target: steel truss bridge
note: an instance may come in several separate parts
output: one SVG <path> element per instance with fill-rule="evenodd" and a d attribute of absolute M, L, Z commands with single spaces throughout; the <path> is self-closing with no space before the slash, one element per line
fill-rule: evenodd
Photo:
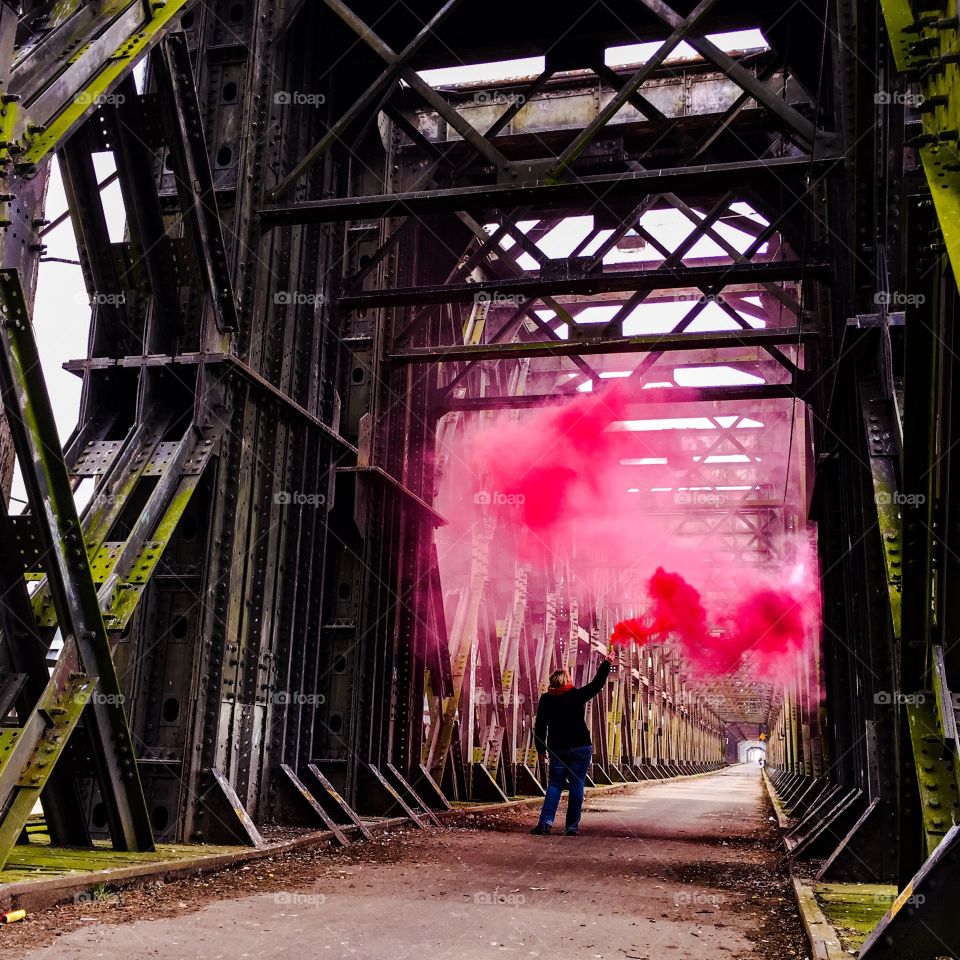
<path fill-rule="evenodd" d="M 422 826 L 452 802 L 543 792 L 530 726 L 537 698 L 557 665 L 588 679 L 623 608 L 616 569 L 519 560 L 495 506 L 478 502 L 461 466 L 464 439 L 502 415 L 521 418 L 629 376 L 642 396 L 630 416 L 682 424 L 666 462 L 624 464 L 624 474 L 672 537 L 692 542 L 717 563 L 776 568 L 790 539 L 816 541 L 823 594 L 821 651 L 780 686 L 742 672 L 704 685 L 672 645 L 620 653 L 614 679 L 592 710 L 595 782 L 630 781 L 714 769 L 763 733 L 771 779 L 794 820 L 787 853 L 829 879 L 897 882 L 917 896 L 893 906 L 861 956 L 932 957 L 958 933 L 948 905 L 956 889 L 960 667 L 958 484 L 953 472 L 960 436 L 956 315 L 960 189 L 957 10 L 930 0 L 609 1 L 593 7 L 416 0 L 387 7 L 367 0 L 27 0 L 0 3 L 0 370 L 4 414 L 0 460 L 0 864 L 40 821 L 53 844 L 148 851 L 156 841 L 257 843 L 274 825 L 339 825 L 400 811 Z M 61 444 L 32 318 L 50 233 L 70 221 L 91 305 L 87 355 L 65 365 L 83 382 L 76 428 Z M 123 239 L 111 237 L 108 189 L 120 189 Z M 62 179 L 68 210 L 46 209 L 51 176 Z M 512 60 L 520 65 L 490 80 L 481 65 Z M 16 469 L 27 505 L 8 500 Z M 467 524 L 466 551 L 447 549 Z M 85 324 L 85 306 L 57 322 Z"/>

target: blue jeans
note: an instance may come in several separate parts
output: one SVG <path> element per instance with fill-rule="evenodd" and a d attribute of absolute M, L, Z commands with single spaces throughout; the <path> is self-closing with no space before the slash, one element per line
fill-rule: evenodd
<path fill-rule="evenodd" d="M 585 780 L 592 758 L 592 746 L 588 745 L 559 751 L 549 750 L 549 782 L 539 820 L 540 825 L 547 827 L 552 826 L 558 807 L 564 786 L 569 784 L 569 796 L 566 817 L 566 830 L 578 830 L 584 797 Z"/>

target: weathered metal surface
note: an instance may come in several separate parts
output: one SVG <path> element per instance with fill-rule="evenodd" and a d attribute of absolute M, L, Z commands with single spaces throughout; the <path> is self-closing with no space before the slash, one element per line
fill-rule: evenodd
<path fill-rule="evenodd" d="M 124 849 L 151 849 L 153 840 L 117 675 L 103 619 L 43 377 L 32 324 L 16 271 L 0 271 L 0 387 L 27 489 L 35 508 L 36 529 L 53 602 L 64 639 L 64 648 L 43 698 L 35 705 L 24 727 L 24 739 L 31 754 L 44 739 L 45 766 L 51 771 L 62 754 L 79 713 L 63 726 L 60 737 L 45 741 L 43 717 L 55 704 L 73 696 L 73 675 L 84 672 L 99 679 L 99 690 L 90 710 L 91 740 L 104 787 L 108 818 L 116 845 Z M 34 801 L 24 801 L 22 790 L 12 799 L 16 785 L 7 782 L 2 789 L 4 842 L 0 854 L 4 859 L 30 814 Z M 8 764 L 6 774 L 23 772 Z"/>
<path fill-rule="evenodd" d="M 615 575 L 598 561 L 588 585 L 561 563 L 549 570 L 519 563 L 497 515 L 471 502 L 458 471 L 456 445 L 468 429 L 604 382 L 601 374 L 633 374 L 638 385 L 681 383 L 685 372 L 712 365 L 751 379 L 683 402 L 705 418 L 785 411 L 806 476 L 783 485 L 768 467 L 775 451 L 727 426 L 686 436 L 677 455 L 691 485 L 750 487 L 749 498 L 702 509 L 676 501 L 678 480 L 649 491 L 652 512 L 726 562 L 779 563 L 783 534 L 803 529 L 811 486 L 820 524 L 826 624 L 823 655 L 780 688 L 747 675 L 695 686 L 672 649 L 621 652 L 612 682 L 591 709 L 598 781 L 671 774 L 722 762 L 725 723 L 765 724 L 770 761 L 791 774 L 804 838 L 838 869 L 891 874 L 890 805 L 902 766 L 893 713 L 872 698 L 895 689 L 892 638 L 898 638 L 897 512 L 878 495 L 898 492 L 894 366 L 901 334 L 875 292 L 896 287 L 894 216 L 853 216 L 899 195 L 895 142 L 875 140 L 876 24 L 849 3 L 829 4 L 828 26 L 784 5 L 705 3 L 676 12 L 657 0 L 633 5 L 632 35 L 670 42 L 642 66 L 600 67 L 617 26 L 599 9 L 562 49 L 553 49 L 570 19 L 558 8 L 532 25 L 526 7 L 491 32 L 464 3 L 416 3 L 413 20 L 362 2 L 131 5 L 117 2 L 101 10 L 79 3 L 47 47 L 97 31 L 95 13 L 152 19 L 143 37 L 107 65 L 112 34 L 53 86 L 40 33 L 20 53 L 23 90 L 43 89 L 41 102 L 6 105 L 7 139 L 24 165 L 57 146 L 93 309 L 89 355 L 68 365 L 84 381 L 80 425 L 66 452 L 64 478 L 97 482 L 78 535 L 98 613 L 107 618 L 152 827 L 161 838 L 257 840 L 256 825 L 286 819 L 292 786 L 311 815 L 341 823 L 394 806 L 427 823 L 431 776 L 448 800 L 509 795 L 543 784 L 530 734 L 537 699 L 558 664 L 588 680 L 621 609 L 603 594 Z M 494 102 L 476 98 L 477 85 L 435 90 L 417 74 L 423 66 L 479 61 L 493 34 L 502 55 L 549 51 L 539 75 L 490 85 Z M 93 156 L 112 152 L 128 226 L 122 243 L 110 243 Z M 68 778 L 89 831 L 103 833 L 104 783 L 80 755 Z M 744 57 L 724 55 L 706 35 L 734 22 L 763 27 L 773 49 Z M 438 548 L 451 526 L 472 525 L 470 563 L 451 571 Z M 32 548 L 40 500 L 31 495 L 30 519 L 14 526 L 28 576 L 49 572 Z M 682 305 L 673 321 L 639 334 L 623 332 L 633 310 Z M 49 640 L 63 617 L 45 585 L 33 594 L 37 629 Z M 568 214 L 589 220 L 586 234 L 561 255 L 548 238 Z M 875 432 L 857 385 L 874 377 L 887 422 Z M 693 463 L 717 447 L 753 456 L 748 464 Z M 675 246 L 655 229 L 654 214 L 688 226 Z M 659 68 L 683 38 L 704 58 Z M 155 41 L 141 88 L 128 68 Z M 43 114 L 55 120 L 20 143 L 23 124 Z M 84 90 L 101 99 L 80 112 L 69 99 Z M 947 657 L 941 687 L 960 689 Z M 814 59 L 838 86 L 825 95 Z M 477 291 L 522 299 L 503 304 Z M 590 324 L 589 309 L 611 310 Z"/>
<path fill-rule="evenodd" d="M 145 3 L 134 0 L 113 0 L 97 10 L 90 4 L 78 5 L 75 16 L 52 33 L 48 39 L 29 49 L 14 63 L 7 96 L 0 116 L 3 142 L 3 153 L 16 169 L 29 174 L 51 150 L 57 149 L 85 118 L 114 96 L 115 87 L 172 26 L 172 21 L 186 7 L 188 0 L 151 0 Z"/>
<path fill-rule="evenodd" d="M 813 174 L 820 176 L 834 168 L 839 158 L 832 156 L 819 156 L 812 160 L 787 157 L 768 160 L 712 164 L 674 169 L 645 170 L 625 173 L 588 175 L 570 183 L 555 183 L 547 180 L 509 184 L 425 190 L 381 196 L 359 196 L 264 207 L 260 214 L 268 225 L 355 220 L 359 217 L 422 216 L 466 210 L 495 210 L 504 206 L 533 205 L 542 212 L 566 207 L 572 211 L 580 207 L 606 209 L 619 202 L 646 197 L 667 190 L 706 193 L 720 187 L 734 186 L 748 176 L 761 184 L 767 177 L 780 183 L 788 183 Z"/>
<path fill-rule="evenodd" d="M 863 944 L 859 956 L 865 960 L 919 960 L 953 950 L 958 940 L 958 923 L 952 893 L 957 874 L 960 827 L 955 824 L 915 877 L 901 890 L 887 913 Z"/>
<path fill-rule="evenodd" d="M 958 149 L 958 130 L 960 126 L 960 76 L 956 53 L 959 25 L 952 5 L 934 2 L 916 7 L 905 0 L 880 0 L 887 25 L 890 43 L 898 70 L 916 84 L 917 93 L 899 88 L 882 91 L 887 103 L 899 102 L 916 109 L 920 116 L 922 132 L 912 140 L 919 153 L 940 224 L 946 249 L 953 267 L 955 278 L 960 278 L 960 234 L 957 227 L 960 217 L 960 153 Z"/>

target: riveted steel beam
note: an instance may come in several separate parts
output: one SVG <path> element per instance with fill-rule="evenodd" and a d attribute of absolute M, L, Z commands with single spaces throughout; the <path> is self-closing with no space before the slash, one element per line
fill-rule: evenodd
<path fill-rule="evenodd" d="M 182 215 L 192 231 L 195 249 L 200 252 L 205 281 L 218 328 L 222 332 L 235 331 L 238 325 L 236 296 L 228 265 L 221 218 L 217 205 L 213 179 L 201 122 L 201 114 L 189 51 L 184 34 L 173 34 L 162 43 L 156 61 L 158 82 L 168 97 L 171 109 L 171 123 L 176 130 L 168 163 L 174 168 Z"/>
<path fill-rule="evenodd" d="M 693 392 L 674 398 L 670 389 L 649 389 L 641 392 L 639 399 L 644 404 L 713 402 L 789 398 L 797 395 L 795 389 L 789 384 L 766 385 L 735 387 L 702 387 Z M 553 394 L 509 396 L 452 397 L 442 402 L 437 409 L 448 411 L 472 412 L 486 410 L 513 409 L 527 409 L 568 403 L 573 397 L 581 395 L 576 392 L 558 392 Z"/>
<path fill-rule="evenodd" d="M 115 88 L 151 48 L 176 25 L 176 18 L 186 7 L 190 0 L 132 0 L 109 4 L 99 10 L 88 4 L 79 6 L 72 17 L 14 64 L 8 94 L 0 113 L 4 141 L 0 158 L 6 157 L 19 172 L 29 174 L 85 120 L 103 104 L 112 102 Z"/>
<path fill-rule="evenodd" d="M 459 360 L 576 356 L 615 353 L 647 353 L 653 351 L 660 353 L 675 350 L 719 349 L 752 346 L 788 345 L 809 342 L 816 338 L 816 333 L 795 328 L 784 328 L 777 330 L 751 330 L 697 334 L 658 335 L 654 334 L 605 339 L 560 340 L 548 342 L 514 343 L 489 345 L 410 348 L 392 355 L 391 359 L 398 363 L 432 363 Z"/>
<path fill-rule="evenodd" d="M 589 212 L 596 207 L 606 210 L 613 204 L 668 191 L 680 195 L 692 192 L 706 192 L 747 185 L 757 188 L 780 187 L 800 193 L 807 177 L 821 177 L 835 169 L 841 158 L 835 154 L 818 154 L 815 158 L 785 157 L 602 174 L 588 174 L 567 182 L 553 182 L 543 179 L 520 183 L 442 188 L 376 196 L 353 196 L 262 207 L 259 214 L 265 226 L 272 227 L 300 223 L 335 222 L 405 216 L 428 216 L 464 210 L 483 211 L 530 206 L 542 211 L 563 210 L 579 213 Z"/>
<path fill-rule="evenodd" d="M 956 278 L 960 279 L 960 151 L 960 75 L 957 66 L 960 56 L 957 47 L 960 31 L 955 9 L 950 4 L 937 2 L 920 5 L 904 0 L 882 0 L 881 4 L 897 68 L 917 84 L 916 92 L 893 89 L 881 91 L 886 102 L 915 108 L 920 115 L 922 131 L 909 144 L 918 150 L 941 227 L 945 246 Z"/>
<path fill-rule="evenodd" d="M 478 283 L 465 283 L 363 292 L 344 296 L 337 301 L 341 310 L 368 309 L 375 306 L 400 306 L 433 303 L 466 303 L 487 300 L 495 307 L 498 303 L 511 304 L 511 298 L 529 298 L 570 294 L 584 294 L 618 291 L 664 290 L 694 286 L 722 290 L 725 284 L 783 282 L 827 279 L 831 267 L 825 262 L 785 260 L 711 267 L 683 267 L 642 270 L 601 271 L 579 276 L 557 277 L 522 277 Z"/>
<path fill-rule="evenodd" d="M 136 765 L 136 754 L 125 714 L 122 695 L 90 567 L 89 559 L 46 389 L 32 325 L 16 271 L 0 270 L 0 386 L 25 482 L 34 510 L 36 530 L 57 616 L 64 638 L 64 648 L 42 704 L 35 708 L 47 710 L 67 694 L 71 675 L 81 669 L 90 679 L 99 678 L 99 694 L 91 706 L 90 734 L 114 843 L 120 849 L 150 850 L 153 846 L 152 829 Z M 0 799 L 4 811 L 3 830 L 9 844 L 0 851 L 0 859 L 5 860 L 33 806 L 17 800 L 12 791 Z M 46 763 L 51 770 L 66 744 L 73 720 L 47 752 Z M 22 739 L 25 743 L 31 728 L 40 736 L 46 725 L 27 723 Z"/>
<path fill-rule="evenodd" d="M 426 22 L 411 41 L 397 54 L 395 59 L 381 75 L 365 89 L 328 131 L 298 162 L 294 168 L 271 192 L 270 197 L 275 201 L 281 197 L 318 161 L 333 143 L 337 142 L 395 79 L 398 73 L 425 42 L 432 37 L 439 26 L 456 8 L 463 0 L 447 0 L 432 18 Z"/>
<path fill-rule="evenodd" d="M 900 891 L 890 909 L 863 944 L 859 954 L 861 960 L 921 960 L 928 957 L 949 956 L 960 937 L 960 928 L 954 899 L 958 869 L 960 865 L 960 825 L 953 825 L 935 852 Z"/>

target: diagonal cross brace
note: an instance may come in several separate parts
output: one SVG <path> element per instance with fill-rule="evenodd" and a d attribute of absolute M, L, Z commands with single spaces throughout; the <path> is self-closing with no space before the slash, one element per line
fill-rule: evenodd
<path fill-rule="evenodd" d="M 696 218 L 692 210 L 673 193 L 663 195 L 667 202 L 674 206 L 694 224 L 695 231 L 689 246 L 700 236 L 710 236 L 732 253 L 736 253 L 734 259 L 738 262 L 747 262 L 750 255 L 741 254 L 719 235 L 714 232 L 713 223 L 722 214 L 725 204 L 721 201 L 705 219 Z M 656 200 L 656 196 L 651 194 L 625 218 L 621 225 L 593 254 L 593 262 L 595 266 L 600 264 L 607 253 L 639 218 Z M 509 334 L 533 308 L 534 301 L 530 301 L 515 313 L 507 323 L 503 325 L 490 342 L 498 342 Z M 722 130 L 749 98 L 744 92 L 724 115 L 715 130 Z M 443 397 L 449 397 L 453 389 L 468 373 L 472 365 L 468 363 L 444 389 Z M 772 284 L 766 284 L 767 289 L 787 306 L 791 308 L 793 300 Z M 658 123 L 662 123 L 667 119 L 651 106 L 651 118 Z M 688 324 L 703 308 L 703 304 L 694 307 L 686 319 Z M 626 315 L 627 310 L 620 310 L 607 327 L 608 333 L 618 319 Z M 646 299 L 646 294 L 638 293 L 630 301 L 630 307 Z M 682 244 L 675 253 L 679 253 L 678 262 L 688 246 Z M 581 246 L 586 246 L 595 235 L 588 235 Z M 751 251 L 759 250 L 760 242 L 751 247 Z M 643 171 L 639 164 L 634 164 L 633 169 Z M 650 369 L 648 363 L 643 371 Z M 700 147 L 698 155 L 704 151 Z M 710 134 L 708 141 L 715 135 Z"/>
<path fill-rule="evenodd" d="M 782 351 L 775 347 L 770 347 L 769 352 L 791 375 L 796 380 L 799 374 L 798 368 Z M 743 329 L 750 329 L 749 325 L 725 299 L 716 298 L 714 302 L 736 323 Z M 665 264 L 671 260 L 672 254 L 654 236 L 638 225 L 638 232 L 655 248 L 665 256 Z M 708 286 L 701 286 L 705 299 L 698 305 L 700 313 L 707 301 L 713 298 L 713 292 Z M 703 229 L 698 233 L 696 227 L 691 236 L 696 241 L 705 236 L 711 236 L 713 230 Z M 738 263 L 750 263 L 749 259 L 732 248 L 734 254 L 731 259 Z M 778 287 L 771 284 L 763 284 L 764 287 L 780 292 Z M 723 239 L 715 235 L 711 237 L 718 243 Z M 798 304 L 795 313 L 800 316 L 801 311 Z M 640 294 L 645 299 L 647 294 Z M 623 314 L 623 309 L 617 315 Z M 686 315 L 683 319 L 688 320 Z"/>
<path fill-rule="evenodd" d="M 731 56 L 721 50 L 706 37 L 686 36 L 686 42 L 706 59 L 710 61 L 729 78 L 777 117 L 805 143 L 812 145 L 816 139 L 817 129 L 815 125 L 773 92 Z M 690 18 L 685 20 L 662 0 L 636 0 L 653 13 L 664 23 L 675 30 L 680 29 L 688 23 Z"/>
<path fill-rule="evenodd" d="M 11 102 L 4 105 L 6 142 L 0 149 L 14 156 L 18 171 L 29 174 L 91 115 L 95 112 L 120 82 L 158 41 L 177 26 L 177 18 L 189 0 L 130 0 L 121 11 L 100 11 L 86 28 L 80 22 L 71 35 L 74 41 L 61 51 L 56 45 L 68 31 L 56 30 L 30 51 L 24 62 L 15 64 L 10 81 Z M 43 70 L 34 69 L 42 61 Z"/>
<path fill-rule="evenodd" d="M 40 363 L 39 353 L 17 270 L 0 270 L 0 390 L 33 514 L 55 608 L 65 644 L 47 692 L 55 698 L 71 678 L 61 675 L 69 667 L 99 677 L 99 691 L 86 714 L 90 737 L 114 846 L 120 849 L 152 850 L 153 839 L 148 810 L 137 768 L 134 745 L 123 707 L 123 698 L 97 596 L 82 531 Z M 31 810 L 15 805 L 4 816 L 1 828 L 6 835 L 11 827 L 10 816 L 25 821 Z M 46 755 L 49 770 L 61 756 L 68 738 L 65 734 Z M 0 810 L 8 800 L 0 797 Z"/>
<path fill-rule="evenodd" d="M 54 767 L 94 690 L 97 678 L 73 672 L 60 683 L 50 683 L 22 728 L 0 728 L 0 823 L 0 868 L 4 865 L 17 842 L 36 803 L 54 771 Z"/>
<path fill-rule="evenodd" d="M 768 224 L 743 255 L 744 260 L 747 264 L 776 230 L 784 215 Z M 705 308 L 708 301 L 706 297 L 692 307 L 673 328 L 673 333 L 683 332 Z M 662 352 L 648 354 L 631 375 L 643 379 L 662 356 Z M 799 372 L 795 365 L 780 351 L 776 351 L 775 360 L 790 372 L 795 382 Z M 709 295 L 716 295 L 721 291 L 722 286 L 699 286 Z M 701 231 L 713 222 L 710 214 L 701 223 Z M 719 206 L 712 211 L 719 216 Z M 774 354 L 774 349 L 770 349 L 769 353 Z"/>
<path fill-rule="evenodd" d="M 275 187 L 270 196 L 271 200 L 277 201 L 307 172 L 331 145 L 342 137 L 363 111 L 373 104 L 402 68 L 449 14 L 460 4 L 463 0 L 448 0 L 396 57 L 395 61 L 361 94 L 320 140 L 299 162 L 289 174 Z"/>
<path fill-rule="evenodd" d="M 432 107 L 479 153 L 499 170 L 508 168 L 506 158 L 441 96 L 413 70 L 402 63 L 401 57 L 352 11 L 340 0 L 322 0 L 326 5 L 376 53 L 389 65 L 397 69 L 404 81 Z"/>
<path fill-rule="evenodd" d="M 675 17 L 671 34 L 665 39 L 656 52 L 640 69 L 636 71 L 592 121 L 574 140 L 552 166 L 548 174 L 548 179 L 554 179 L 560 176 L 581 153 L 585 150 L 598 134 L 631 98 L 637 89 L 664 63 L 671 52 L 685 39 L 687 35 L 715 4 L 718 0 L 702 0 L 686 19 Z"/>
<path fill-rule="evenodd" d="M 201 124 L 201 113 L 187 41 L 182 33 L 173 33 L 161 44 L 156 62 L 160 82 L 169 95 L 176 135 L 175 145 L 178 155 L 174 169 L 184 217 L 193 234 L 196 249 L 200 253 L 204 276 L 210 295 L 217 327 L 221 332 L 234 331 L 239 327 L 236 297 L 225 247 L 221 217 L 217 205 L 214 183 Z"/>

